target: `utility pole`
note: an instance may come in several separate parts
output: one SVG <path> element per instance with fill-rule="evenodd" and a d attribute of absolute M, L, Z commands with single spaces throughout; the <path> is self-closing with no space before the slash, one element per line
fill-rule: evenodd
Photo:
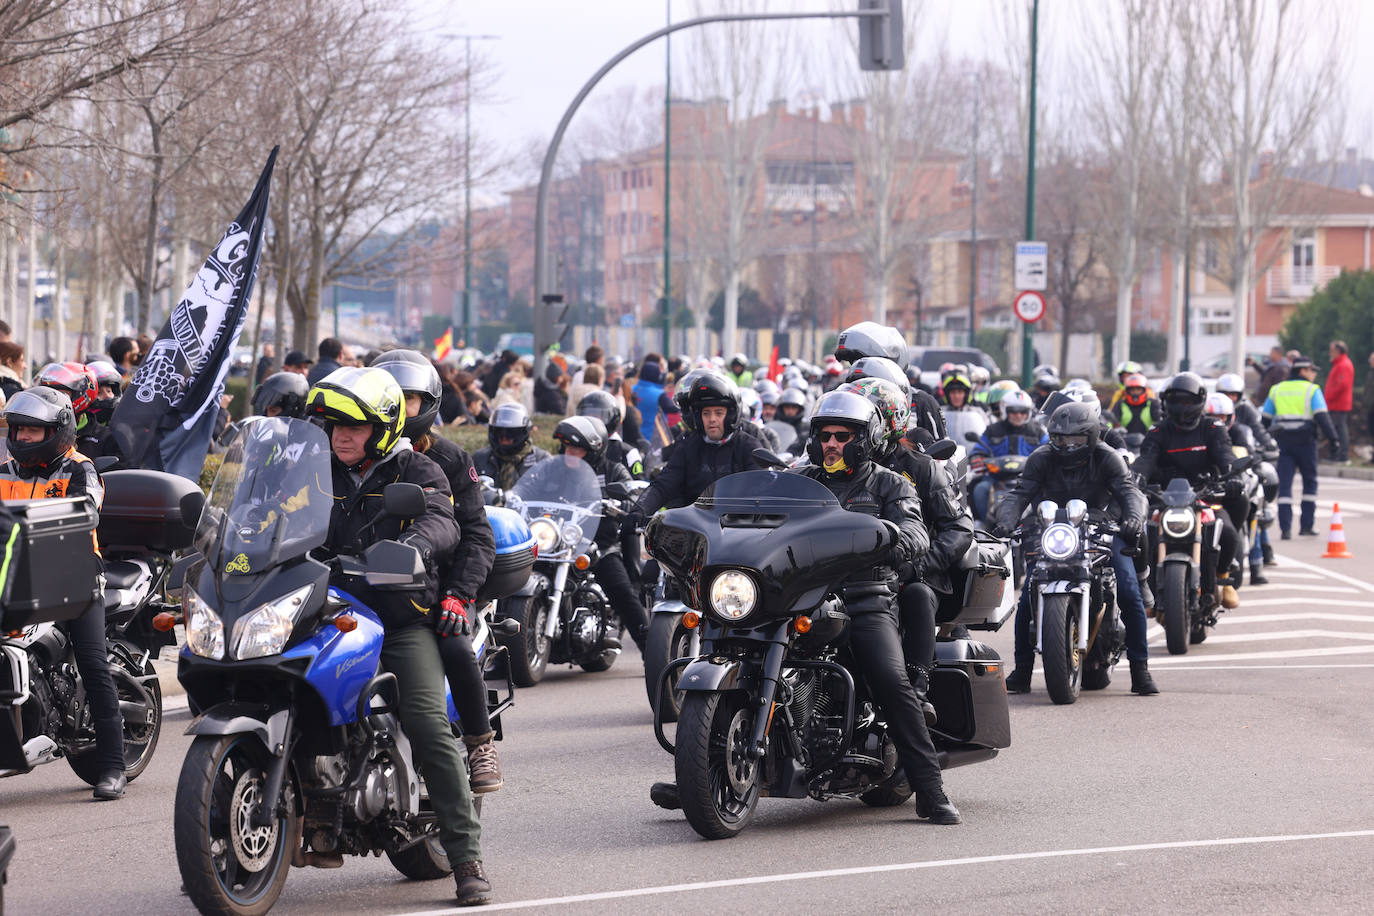
<path fill-rule="evenodd" d="M 664 214 L 663 225 L 664 241 L 663 286 L 664 321 L 662 353 L 666 359 L 671 357 L 672 310 L 671 281 L 671 139 L 672 135 L 671 118 L 671 33 L 665 37 L 665 89 L 664 112 L 665 145 L 664 160 Z M 667 26 L 671 27 L 671 0 L 665 0 Z"/>
<path fill-rule="evenodd" d="M 454 323 L 460 327 L 465 346 L 472 346 L 470 329 L 471 319 L 471 132 L 470 114 L 472 91 L 472 54 L 471 45 L 473 41 L 499 40 L 501 36 L 486 34 L 448 34 L 443 37 L 463 39 L 465 44 L 464 77 L 464 141 L 463 150 L 464 184 L 463 269 L 463 284 L 460 308 L 461 312 Z"/>
<path fill-rule="evenodd" d="M 1029 131 L 1028 138 L 1027 183 L 1025 214 L 1025 239 L 1032 242 L 1035 238 L 1036 82 L 1037 78 L 1038 22 L 1039 0 L 1032 0 L 1030 31 Z M 1030 322 L 1023 322 L 1022 353 L 1022 387 L 1029 391 L 1032 381 L 1031 374 L 1034 361 L 1034 354 Z M 1067 333 L 1067 329 L 1062 329 L 1060 333 Z"/>
<path fill-rule="evenodd" d="M 819 97 L 817 97 L 812 114 L 813 127 L 812 134 L 811 193 L 812 212 L 811 217 L 811 255 L 808 278 L 810 323 L 810 346 L 808 356 L 814 361 L 818 361 L 819 349 L 816 314 L 818 310 L 818 261 L 819 257 L 818 232 L 818 165 Z"/>
<path fill-rule="evenodd" d="M 975 79 L 975 90 L 973 110 L 972 155 L 971 189 L 970 264 L 968 310 L 969 347 L 974 347 L 978 259 L 977 211 L 978 170 L 979 166 L 978 147 L 979 108 L 978 83 Z"/>

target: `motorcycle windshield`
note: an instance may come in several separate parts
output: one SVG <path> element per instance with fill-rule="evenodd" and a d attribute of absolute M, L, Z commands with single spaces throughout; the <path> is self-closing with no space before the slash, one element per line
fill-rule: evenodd
<path fill-rule="evenodd" d="M 765 512 L 771 509 L 782 513 L 798 509 L 839 508 L 838 500 L 826 487 L 817 481 L 799 474 L 776 471 L 746 471 L 721 478 L 695 502 L 699 508 L 715 510 L 722 513 L 746 511 Z"/>
<path fill-rule="evenodd" d="M 561 524 L 570 522 L 579 526 L 585 539 L 594 540 L 601 515 L 600 507 L 601 489 L 596 473 L 584 460 L 564 455 L 555 455 L 538 463 L 521 477 L 511 492 L 520 500 L 525 518 L 531 520 L 542 516 L 557 520 Z"/>
<path fill-rule="evenodd" d="M 195 535 L 195 545 L 219 576 L 249 575 L 300 556 L 325 542 L 333 503 L 329 441 L 321 428 L 303 420 L 278 417 L 256 418 L 246 423 L 223 457 Z"/>

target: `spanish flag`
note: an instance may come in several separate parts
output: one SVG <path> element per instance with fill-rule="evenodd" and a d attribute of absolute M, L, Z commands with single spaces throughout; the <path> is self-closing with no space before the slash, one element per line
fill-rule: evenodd
<path fill-rule="evenodd" d="M 437 361 L 442 361 L 452 352 L 453 338 L 452 326 L 450 326 L 441 337 L 434 339 L 434 359 Z"/>

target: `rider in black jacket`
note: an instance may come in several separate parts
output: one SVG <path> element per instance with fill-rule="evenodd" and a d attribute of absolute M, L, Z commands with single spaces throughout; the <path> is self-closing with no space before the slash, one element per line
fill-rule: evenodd
<path fill-rule="evenodd" d="M 1120 533 L 1114 538 L 1112 564 L 1117 580 L 1117 597 L 1126 631 L 1133 692 L 1142 695 L 1159 693 L 1148 670 L 1148 651 L 1144 610 L 1133 560 L 1126 554 L 1137 550 L 1145 522 L 1146 502 L 1117 451 L 1099 441 L 1100 419 L 1089 404 L 1071 403 L 1060 406 L 1049 420 L 1050 443 L 1035 450 L 1028 459 L 1017 482 L 997 508 L 994 533 L 1005 534 L 1016 528 L 1026 507 L 1040 500 L 1052 500 L 1063 506 L 1071 499 L 1082 499 L 1091 510 L 1111 510 L 1120 525 Z M 1030 600 L 1031 582 L 1028 570 L 1017 613 L 1015 635 L 1015 670 L 1006 680 L 1008 693 L 1029 693 L 1034 658 L 1034 637 L 1030 630 L 1031 619 Z"/>
<path fill-rule="evenodd" d="M 916 492 L 906 480 L 870 459 L 883 447 L 884 431 L 876 409 L 864 396 L 851 391 L 836 390 L 820 397 L 811 421 L 808 454 L 812 462 L 796 471 L 824 484 L 846 509 L 880 517 L 897 532 L 890 561 L 875 568 L 856 571 L 840 588 L 851 623 L 850 648 L 878 704 L 887 714 L 901 765 L 915 794 L 918 815 L 940 824 L 958 824 L 961 815 L 944 794 L 939 763 L 920 704 L 908 676 L 902 649 L 894 600 L 900 584 L 898 569 L 917 564 L 928 551 L 929 539 Z"/>
<path fill-rule="evenodd" d="M 488 427 L 488 446 L 473 454 L 473 462 L 479 474 L 490 477 L 501 490 L 510 490 L 523 474 L 536 464 L 549 456 L 548 452 L 530 442 L 532 424 L 528 413 L 523 406 L 516 404 L 505 404 L 493 411 Z"/>
<path fill-rule="evenodd" d="M 1170 479 L 1185 477 L 1196 490 L 1230 473 L 1233 455 L 1231 442 L 1225 426 L 1203 414 L 1207 392 L 1202 380 L 1190 371 L 1174 377 L 1160 393 L 1167 417 L 1146 435 L 1133 470 L 1143 482 L 1167 486 Z M 1217 524 L 1221 526 L 1217 562 L 1217 583 L 1222 592 L 1221 603 L 1227 609 L 1238 607 L 1239 600 L 1230 575 L 1238 541 L 1236 521 L 1243 523 L 1248 513 L 1248 501 L 1245 497 L 1242 480 L 1226 479 Z"/>

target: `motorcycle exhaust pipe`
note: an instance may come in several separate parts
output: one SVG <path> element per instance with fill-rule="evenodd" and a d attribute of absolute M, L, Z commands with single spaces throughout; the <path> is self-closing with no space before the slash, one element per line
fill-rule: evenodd
<path fill-rule="evenodd" d="M 1085 588 L 1080 597 L 1079 628 L 1077 647 L 1080 651 L 1088 649 L 1089 596 L 1090 589 Z"/>

